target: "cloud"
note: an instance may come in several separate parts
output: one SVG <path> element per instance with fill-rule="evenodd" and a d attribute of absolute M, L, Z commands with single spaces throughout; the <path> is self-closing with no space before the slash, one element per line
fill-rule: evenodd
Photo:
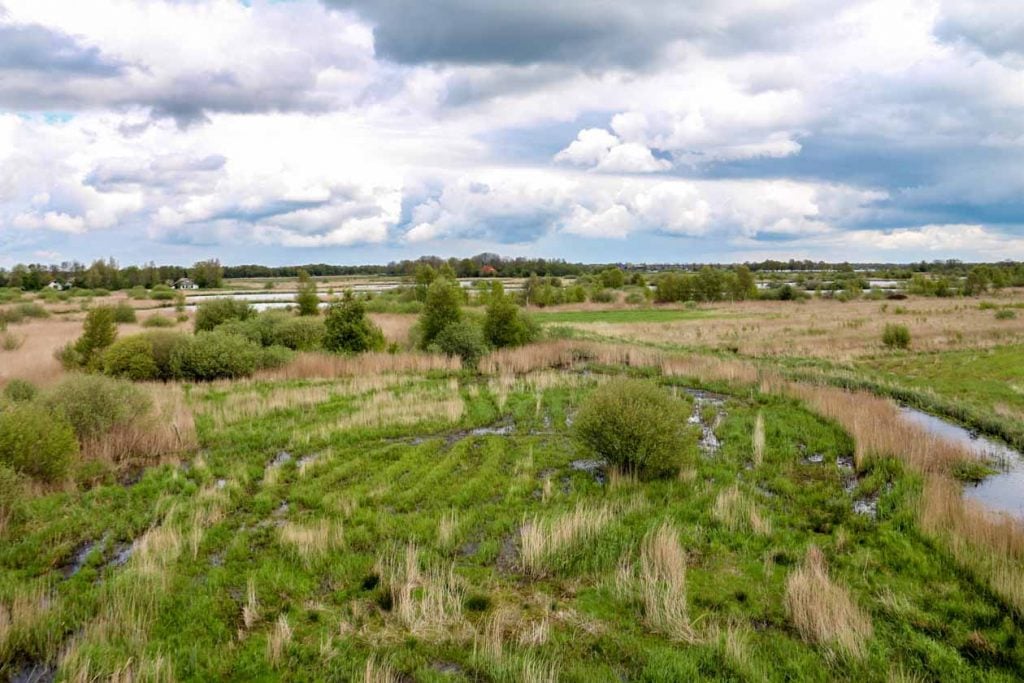
<path fill-rule="evenodd" d="M 0 24 L 0 70 L 18 72 L 34 72 L 50 76 L 71 74 L 90 77 L 112 77 L 122 73 L 127 65 L 104 56 L 97 47 L 84 46 L 71 36 L 37 25 Z"/>
<path fill-rule="evenodd" d="M 616 136 L 603 129 L 583 129 L 570 145 L 555 156 L 555 161 L 593 168 L 594 170 L 616 173 L 647 173 L 668 170 L 673 165 L 665 159 L 656 159 L 649 148 L 634 142 L 624 143 Z"/>

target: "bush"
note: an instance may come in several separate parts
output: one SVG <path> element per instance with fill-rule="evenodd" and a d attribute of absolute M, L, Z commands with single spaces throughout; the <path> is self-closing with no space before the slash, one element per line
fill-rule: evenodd
<path fill-rule="evenodd" d="M 172 320 L 162 315 L 152 315 L 142 321 L 142 326 L 146 328 L 160 328 L 173 327 L 176 323 Z"/>
<path fill-rule="evenodd" d="M 133 323 L 137 321 L 136 311 L 126 302 L 120 302 L 113 308 L 114 314 L 114 319 L 116 323 Z"/>
<path fill-rule="evenodd" d="M 189 343 L 193 337 L 184 333 L 160 330 L 142 334 L 150 343 L 152 350 L 152 356 L 158 370 L 158 379 L 167 381 L 176 377 L 171 364 L 171 359 L 177 347 Z"/>
<path fill-rule="evenodd" d="M 1001 309 L 995 313 L 995 318 L 998 320 L 1008 320 L 1016 318 L 1016 312 L 1011 309 Z"/>
<path fill-rule="evenodd" d="M 11 401 L 16 402 L 30 401 L 34 399 L 38 392 L 37 388 L 32 383 L 22 379 L 11 379 L 4 388 L 4 396 Z"/>
<path fill-rule="evenodd" d="M 458 356 L 466 367 L 475 368 L 482 357 L 490 350 L 480 326 L 469 320 L 464 319 L 446 326 L 437 336 L 432 346 L 444 353 L 451 356 Z"/>
<path fill-rule="evenodd" d="M 12 467 L 0 461 L 0 530 L 2 530 L 5 524 L 20 508 L 24 487 L 20 476 Z"/>
<path fill-rule="evenodd" d="M 44 307 L 36 303 L 30 302 L 25 302 L 17 305 L 14 310 L 22 317 L 35 318 L 47 318 L 50 314 Z"/>
<path fill-rule="evenodd" d="M 286 320 L 282 321 L 274 332 L 273 341 L 274 343 L 296 351 L 311 351 L 322 347 L 326 329 L 323 319 L 311 317 L 299 318 L 289 316 Z"/>
<path fill-rule="evenodd" d="M 615 294 L 613 290 L 609 289 L 596 289 L 591 292 L 590 298 L 591 302 L 598 303 L 611 303 L 615 301 Z"/>
<path fill-rule="evenodd" d="M 47 394 L 45 402 L 55 415 L 60 416 L 70 424 L 79 439 L 86 439 L 101 436 L 116 426 L 128 423 L 147 412 L 151 406 L 150 397 L 137 387 L 126 381 L 95 375 L 74 375 L 64 380 Z"/>
<path fill-rule="evenodd" d="M 145 287 L 141 285 L 135 285 L 129 292 L 129 296 L 133 299 L 138 300 L 142 300 L 147 299 L 149 295 Z"/>
<path fill-rule="evenodd" d="M 114 377 L 119 377 L 136 381 L 152 381 L 160 378 L 160 370 L 154 358 L 152 342 L 143 335 L 134 335 L 118 340 L 105 351 L 102 358 L 102 369 L 104 374 Z"/>
<path fill-rule="evenodd" d="M 114 308 L 104 306 L 92 309 L 87 314 L 83 327 L 83 334 L 74 344 L 66 347 L 58 353 L 58 357 L 67 368 L 82 367 L 94 367 L 98 364 L 100 354 L 115 341 L 117 333 Z"/>
<path fill-rule="evenodd" d="M 299 282 L 296 298 L 296 303 L 298 307 L 298 312 L 300 316 L 316 316 L 319 312 L 319 298 L 317 292 L 317 286 L 315 282 L 305 270 L 300 270 L 298 274 Z"/>
<path fill-rule="evenodd" d="M 169 361 L 171 372 L 175 377 L 200 381 L 208 381 L 221 378 L 233 378 L 251 375 L 260 365 L 262 358 L 262 350 L 258 345 L 244 337 L 219 331 L 199 332 L 193 337 L 187 338 L 173 348 Z"/>
<path fill-rule="evenodd" d="M 331 304 L 326 314 L 323 347 L 329 351 L 347 353 L 360 353 L 366 351 L 382 351 L 386 344 L 383 332 L 367 318 L 363 304 L 347 293 L 343 302 Z"/>
<path fill-rule="evenodd" d="M 455 282 L 447 278 L 437 278 L 427 288 L 425 302 L 419 323 L 421 332 L 420 345 L 424 349 L 430 346 L 441 332 L 448 326 L 461 321 L 461 303 L 463 294 L 459 285 Z"/>
<path fill-rule="evenodd" d="M 194 325 L 196 332 L 209 331 L 230 320 L 248 320 L 256 315 L 255 309 L 245 301 L 223 298 L 219 298 L 199 304 L 196 312 Z"/>
<path fill-rule="evenodd" d="M 283 346 L 277 345 L 273 345 L 262 349 L 258 364 L 259 368 L 276 368 L 284 366 L 294 358 L 294 354 L 292 350 Z"/>
<path fill-rule="evenodd" d="M 539 335 L 539 330 L 535 322 L 524 314 L 511 298 L 505 295 L 499 283 L 491 296 L 491 300 L 487 307 L 483 328 L 483 332 L 487 342 L 497 348 L 520 346 L 534 341 Z"/>
<path fill-rule="evenodd" d="M 585 449 L 617 466 L 646 478 L 671 475 L 677 472 L 687 450 L 686 432 L 687 416 L 683 404 L 658 386 L 648 381 L 619 378 L 596 389 L 581 407 L 574 423 L 575 438 Z"/>
<path fill-rule="evenodd" d="M 889 323 L 885 326 L 882 337 L 883 344 L 890 349 L 906 349 L 910 346 L 911 337 L 909 329 L 905 325 Z"/>
<path fill-rule="evenodd" d="M 66 474 L 73 458 L 78 453 L 78 446 L 73 429 L 66 420 L 52 414 L 41 406 L 32 403 L 19 405 L 0 414 L 0 462 L 20 473 L 50 482 L 62 479 Z"/>

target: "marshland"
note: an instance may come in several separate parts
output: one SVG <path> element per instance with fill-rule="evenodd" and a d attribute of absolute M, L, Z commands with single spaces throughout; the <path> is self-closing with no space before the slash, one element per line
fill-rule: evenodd
<path fill-rule="evenodd" d="M 1014 264 L 832 267 L 796 272 L 759 264 L 684 269 L 533 264 L 539 275 L 496 260 L 487 278 L 459 263 L 424 259 L 399 272 L 246 274 L 205 262 L 192 269 L 204 288 L 184 293 L 162 283 L 184 273 L 55 273 L 7 279 L 0 298 L 0 677 L 23 681 L 350 680 L 362 681 L 1018 680 L 1024 677 L 1024 494 L 1024 269 Z"/>

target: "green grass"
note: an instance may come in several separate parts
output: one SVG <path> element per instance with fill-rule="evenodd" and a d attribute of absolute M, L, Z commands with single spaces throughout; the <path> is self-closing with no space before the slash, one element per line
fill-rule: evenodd
<path fill-rule="evenodd" d="M 45 584 L 54 596 L 45 623 L 0 650 L 0 675 L 26 661 L 52 658 L 77 633 L 79 662 L 88 659 L 92 675 L 104 678 L 131 659 L 138 668 L 161 658 L 179 680 L 361 680 L 369 656 L 415 681 L 519 681 L 527 668 L 549 663 L 562 681 L 795 680 L 885 680 L 897 670 L 924 680 L 1017 680 L 1024 675 L 1024 633 L 1005 608 L 916 533 L 910 505 L 921 483 L 889 461 L 876 461 L 849 494 L 836 461 L 853 453 L 849 436 L 790 401 L 747 394 L 730 398 L 717 431 L 723 446 L 715 456 L 699 455 L 694 428 L 684 477 L 612 488 L 570 465 L 578 453 L 567 422 L 600 376 L 564 376 L 573 386 L 515 387 L 502 403 L 486 381 L 465 377 L 412 377 L 393 389 L 353 388 L 342 382 L 264 382 L 244 396 L 322 390 L 310 406 L 293 401 L 255 415 L 216 416 L 244 386 L 193 387 L 189 398 L 198 411 L 202 453 L 189 467 L 157 466 L 131 487 L 113 484 L 37 497 L 5 531 L 0 544 L 0 604 L 31 585 Z M 788 620 L 784 600 L 786 578 L 811 543 L 824 549 L 831 575 L 871 617 L 875 632 L 860 660 L 802 640 Z M 643 537 L 666 521 L 673 523 L 688 557 L 687 604 L 698 642 L 677 643 L 646 627 L 641 601 L 615 588 L 621 559 L 636 558 Z M 422 568 L 451 566 L 461 590 L 462 614 L 435 633 L 418 632 L 404 624 L 375 566 L 378 555 L 401 549 L 416 543 Z M 549 557 L 546 573 L 526 575 L 515 560 L 516 538 L 525 519 L 563 515 L 582 503 L 616 511 L 588 543 L 571 544 Z M 339 427 L 374 403 L 383 390 L 412 405 L 458 395 L 466 407 L 457 424 L 434 416 L 418 423 Z M 155 575 L 142 573 L 137 555 L 121 567 L 109 563 L 117 544 L 139 539 L 148 529 L 180 530 L 183 545 Z M 769 536 L 725 527 L 712 513 L 718 493 L 734 485 L 773 527 Z M 304 556 L 279 540 L 284 524 L 311 527 L 323 521 L 344 529 L 340 546 L 318 556 Z M 136 595 L 133 610 L 147 609 L 139 633 L 97 634 L 96 625 L 111 605 Z M 475 646 L 498 613 L 511 615 L 501 657 Z M 283 615 L 293 634 L 275 665 L 268 660 L 268 638 Z M 84 542 L 98 542 L 82 570 L 65 581 L 58 569 Z M 758 412 L 764 415 L 766 446 L 763 465 L 751 469 L 751 433 Z M 879 494 L 878 520 L 852 513 L 853 498 Z M 241 617 L 250 581 L 256 593 L 258 618 L 247 629 Z M 189 534 L 201 512 L 214 508 L 220 512 L 207 518 L 193 552 Z M 450 543 L 439 542 L 439 523 L 454 510 L 456 522 Z M 714 628 L 736 630 L 742 646 L 726 648 Z M 483 425 L 511 425 L 509 434 L 471 433 Z M 293 457 L 268 475 L 268 463 L 283 450 Z M 519 638 L 544 625 L 547 638 Z M 419 583 L 410 594 L 422 600 L 428 588 Z M 821 454 L 823 463 L 808 463 L 808 454 Z"/>
<path fill-rule="evenodd" d="M 545 310 L 536 312 L 534 316 L 537 321 L 543 323 L 602 323 L 617 324 L 669 322 L 683 320 L 692 320 L 708 318 L 716 315 L 714 311 L 703 309 L 645 308 L 632 308 L 630 309 L 619 309 L 588 311 L 577 311 Z"/>

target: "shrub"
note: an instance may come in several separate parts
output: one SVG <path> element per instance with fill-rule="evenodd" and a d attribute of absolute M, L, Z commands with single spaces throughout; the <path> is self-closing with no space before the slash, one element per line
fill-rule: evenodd
<path fill-rule="evenodd" d="M 882 337 L 883 344 L 890 349 L 906 349 L 910 346 L 911 337 L 909 329 L 905 325 L 889 323 L 885 326 Z"/>
<path fill-rule="evenodd" d="M 230 320 L 247 320 L 255 316 L 256 312 L 254 308 L 245 301 L 222 298 L 217 298 L 199 305 L 196 312 L 194 325 L 196 332 L 211 331 L 218 326 Z"/>
<path fill-rule="evenodd" d="M 52 414 L 40 405 L 31 403 L 19 405 L 0 414 L 0 462 L 21 473 L 51 482 L 65 477 L 73 457 L 78 453 L 78 446 L 73 429 L 66 420 Z"/>
<path fill-rule="evenodd" d="M 262 349 L 258 364 L 259 368 L 264 369 L 270 369 L 282 367 L 288 363 L 294 358 L 294 354 L 292 350 L 286 347 L 278 345 L 273 345 Z"/>
<path fill-rule="evenodd" d="M 535 340 L 539 333 L 537 325 L 525 315 L 512 299 L 504 294 L 499 283 L 495 288 L 488 305 L 483 326 L 483 332 L 487 342 L 497 348 L 521 346 Z"/>
<path fill-rule="evenodd" d="M 648 381 L 628 379 L 618 379 L 610 382 L 595 390 L 582 406 L 574 424 L 576 439 L 584 448 L 626 471 L 645 477 L 663 476 L 677 471 L 686 451 L 685 426 L 688 418 L 681 402 L 656 385 Z"/>
<path fill-rule="evenodd" d="M 24 488 L 21 478 L 12 467 L 0 461 L 0 535 L 2 535 L 5 525 L 15 514 L 20 506 Z"/>
<path fill-rule="evenodd" d="M 24 336 L 19 336 L 10 332 L 4 332 L 0 337 L 0 349 L 7 351 L 13 351 L 19 349 L 24 344 L 25 338 Z"/>
<path fill-rule="evenodd" d="M 433 346 L 447 355 L 460 357 L 466 367 L 475 368 L 481 358 L 490 350 L 480 326 L 469 320 L 464 319 L 446 326 L 436 337 Z"/>
<path fill-rule="evenodd" d="M 171 373 L 177 378 L 206 381 L 222 378 L 233 378 L 251 375 L 260 365 L 262 352 L 258 345 L 242 336 L 218 331 L 198 332 L 194 337 L 187 338 L 172 349 L 170 360 Z"/>
<path fill-rule="evenodd" d="M 461 319 L 461 310 L 462 292 L 460 286 L 455 282 L 447 278 L 437 278 L 427 288 L 425 301 L 419 324 L 421 332 L 420 345 L 425 349 L 431 345 L 442 330 Z"/>
<path fill-rule="evenodd" d="M 382 331 L 367 318 L 363 304 L 348 293 L 343 301 L 331 305 L 326 314 L 323 347 L 332 352 L 357 353 L 368 351 L 382 351 L 385 347 L 385 339 Z"/>
<path fill-rule="evenodd" d="M 595 303 L 612 303 L 615 299 L 615 293 L 610 289 L 596 289 L 591 292 L 590 300 Z"/>
<path fill-rule="evenodd" d="M 297 318 L 288 316 L 275 330 L 273 339 L 274 343 L 298 351 L 309 351 L 321 348 L 326 330 L 325 324 L 322 319 L 309 317 L 303 318 Z"/>
<path fill-rule="evenodd" d="M 315 282 L 305 270 L 300 270 L 298 274 L 299 282 L 296 298 L 296 302 L 300 316 L 316 316 L 319 312 L 319 298 L 317 292 L 317 286 Z"/>
<path fill-rule="evenodd" d="M 1016 318 L 1016 311 L 1009 309 L 1001 309 L 995 313 L 995 318 L 998 320 L 1008 320 Z"/>
<path fill-rule="evenodd" d="M 47 394 L 45 401 L 55 415 L 60 416 L 70 424 L 79 439 L 95 438 L 109 432 L 113 427 L 127 423 L 147 412 L 151 406 L 150 397 L 137 387 L 126 381 L 95 375 L 73 375 L 64 380 Z"/>
<path fill-rule="evenodd" d="M 133 335 L 118 340 L 105 351 L 102 358 L 102 371 L 108 376 L 119 377 L 136 381 L 152 381 L 160 378 L 160 370 L 154 358 L 152 342 L 143 335 Z"/>
<path fill-rule="evenodd" d="M 162 315 L 153 315 L 142 321 L 142 326 L 148 328 L 160 328 L 173 327 L 176 323 L 172 320 Z"/>
<path fill-rule="evenodd" d="M 22 379 L 11 379 L 4 388 L 4 396 L 8 399 L 14 402 L 30 401 L 34 399 L 38 392 L 37 388 L 30 382 Z"/>
<path fill-rule="evenodd" d="M 47 318 L 51 314 L 42 306 L 33 302 L 18 303 L 15 309 L 21 317 L 38 318 Z"/>
<path fill-rule="evenodd" d="M 187 344 L 191 341 L 192 337 L 184 333 L 160 330 L 148 332 L 143 335 L 150 343 L 152 350 L 152 356 L 158 370 L 158 379 L 165 380 L 174 379 L 176 376 L 171 364 L 171 359 L 176 348 L 181 345 Z"/>
<path fill-rule="evenodd" d="M 114 319 L 116 323 L 133 323 L 137 321 L 136 311 L 126 302 L 120 302 L 113 308 L 114 314 Z"/>
<path fill-rule="evenodd" d="M 92 309 L 87 314 L 83 327 L 83 334 L 73 345 L 71 349 L 66 348 L 61 357 L 66 367 L 94 367 L 98 361 L 100 354 L 115 341 L 117 333 L 114 308 L 104 306 Z"/>
<path fill-rule="evenodd" d="M 149 296 L 147 291 L 145 287 L 141 285 L 138 285 L 131 288 L 129 292 L 129 296 L 133 299 L 138 300 L 144 300 Z"/>

